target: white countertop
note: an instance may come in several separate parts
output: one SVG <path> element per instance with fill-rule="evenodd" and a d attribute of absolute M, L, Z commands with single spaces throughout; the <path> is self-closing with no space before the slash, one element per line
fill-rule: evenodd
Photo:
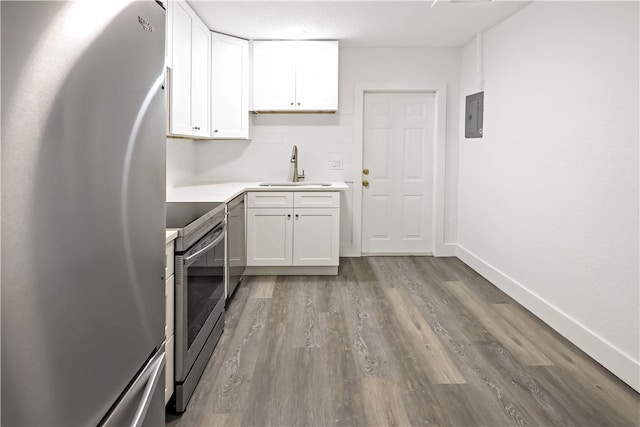
<path fill-rule="evenodd" d="M 178 233 L 176 229 L 166 229 L 166 244 L 170 244 L 169 243 L 177 238 Z"/>
<path fill-rule="evenodd" d="M 193 185 L 176 187 L 168 189 L 166 198 L 167 202 L 218 202 L 225 203 L 230 201 L 235 197 L 247 191 L 340 191 L 348 189 L 348 185 L 343 182 L 331 182 L 330 186 L 311 185 L 293 186 L 260 186 L 260 182 L 224 182 L 220 183 L 214 183 Z"/>

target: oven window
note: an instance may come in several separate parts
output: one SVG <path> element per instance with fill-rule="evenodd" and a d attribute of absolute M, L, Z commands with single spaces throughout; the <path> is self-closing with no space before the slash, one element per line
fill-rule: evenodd
<path fill-rule="evenodd" d="M 188 347 L 189 349 L 211 313 L 218 302 L 224 298 L 224 281 L 223 268 L 217 267 L 190 267 L 188 271 L 187 313 L 188 323 Z"/>

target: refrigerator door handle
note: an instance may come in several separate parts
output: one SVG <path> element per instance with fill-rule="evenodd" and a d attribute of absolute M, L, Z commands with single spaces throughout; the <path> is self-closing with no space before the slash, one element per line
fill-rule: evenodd
<path fill-rule="evenodd" d="M 152 364 L 154 365 L 149 367 L 151 377 L 148 381 L 140 405 L 136 411 L 131 425 L 137 427 L 141 427 L 144 421 L 152 399 L 154 390 L 158 384 L 158 381 L 161 376 L 165 362 L 165 354 L 163 351 Z"/>
<path fill-rule="evenodd" d="M 137 427 L 142 426 L 155 390 L 159 382 L 159 378 L 162 377 L 163 369 L 165 362 L 165 352 L 161 351 L 149 361 L 142 372 L 121 398 L 111 411 L 99 425 L 102 427 L 118 427 L 124 425 L 128 425 Z M 141 399 L 130 421 L 125 420 L 132 415 L 127 416 L 131 408 L 131 406 L 135 404 L 134 399 Z M 140 397 L 140 392 L 143 387 L 142 397 Z"/>

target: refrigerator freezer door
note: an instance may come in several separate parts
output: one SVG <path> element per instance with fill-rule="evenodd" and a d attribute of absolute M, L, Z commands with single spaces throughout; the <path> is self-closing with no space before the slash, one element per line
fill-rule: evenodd
<path fill-rule="evenodd" d="M 165 11 L 153 1 L 99 1 L 59 2 L 1 2 L 2 194 L 1 407 L 2 425 L 97 425 L 151 356 L 160 348 L 164 334 L 165 164 L 164 36 Z"/>

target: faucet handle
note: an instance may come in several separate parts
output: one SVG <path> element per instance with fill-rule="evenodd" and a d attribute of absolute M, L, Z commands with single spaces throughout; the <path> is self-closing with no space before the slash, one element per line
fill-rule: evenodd
<path fill-rule="evenodd" d="M 305 179 L 305 174 L 304 170 L 301 171 L 303 172 L 298 175 L 298 179 L 301 181 Z"/>

